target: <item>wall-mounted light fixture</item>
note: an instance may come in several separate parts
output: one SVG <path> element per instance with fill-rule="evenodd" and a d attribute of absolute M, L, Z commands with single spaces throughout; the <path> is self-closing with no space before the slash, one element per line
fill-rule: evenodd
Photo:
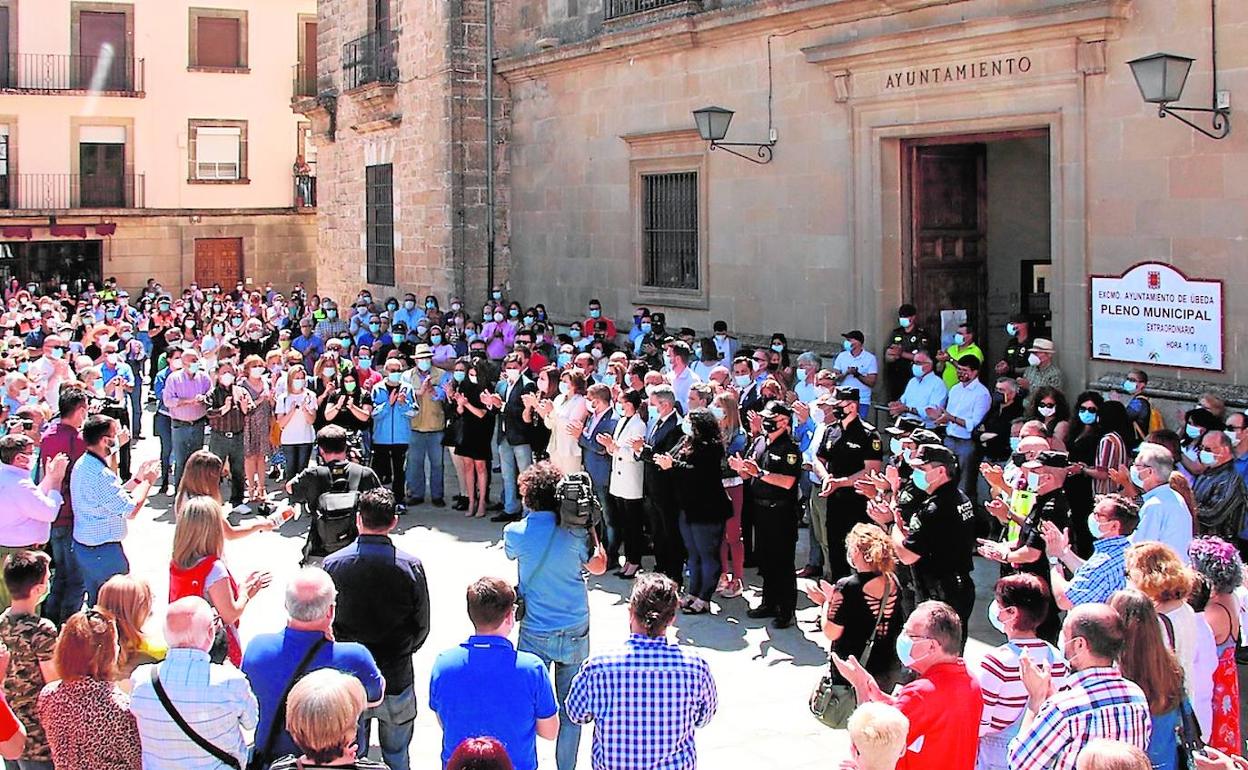
<path fill-rule="evenodd" d="M 1128 61 L 1144 102 L 1159 104 L 1158 117 L 1172 116 L 1203 134 L 1214 139 L 1223 139 L 1230 133 L 1230 91 L 1218 91 L 1218 80 L 1216 32 L 1216 0 L 1211 1 L 1212 103 L 1210 107 L 1173 106 L 1180 98 L 1193 62 L 1192 58 L 1165 53 L 1158 53 Z M 1178 113 L 1211 113 L 1211 130 L 1198 125 Z"/>
<path fill-rule="evenodd" d="M 693 111 L 694 120 L 701 138 L 709 142 L 711 150 L 722 149 L 732 154 L 757 164 L 766 164 L 772 160 L 772 148 L 776 142 L 775 130 L 769 128 L 769 141 L 760 143 L 734 142 L 724 142 L 734 111 L 715 106 L 709 106 Z M 732 147 L 749 147 L 755 149 L 754 157 L 732 149 Z"/>

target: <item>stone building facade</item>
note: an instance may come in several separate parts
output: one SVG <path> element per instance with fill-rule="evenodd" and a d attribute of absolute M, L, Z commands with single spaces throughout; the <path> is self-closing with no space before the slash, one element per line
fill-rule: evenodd
<path fill-rule="evenodd" d="M 317 96 L 295 105 L 312 119 L 317 141 L 322 203 L 319 231 L 318 285 L 322 293 L 342 298 L 367 285 L 378 297 L 397 292 L 480 295 L 487 281 L 489 203 L 486 194 L 486 147 L 485 18 L 486 0 L 320 0 L 320 79 Z M 499 187 L 495 242 L 497 261 L 505 262 L 507 247 L 506 195 L 507 157 L 499 151 L 495 164 Z M 376 168 L 389 166 L 392 223 L 377 222 L 377 200 L 369 213 L 370 180 L 373 194 L 385 196 Z M 498 143 L 506 140 L 506 102 L 501 94 L 494 94 Z M 387 229 L 392 231 L 390 255 L 379 242 Z"/>

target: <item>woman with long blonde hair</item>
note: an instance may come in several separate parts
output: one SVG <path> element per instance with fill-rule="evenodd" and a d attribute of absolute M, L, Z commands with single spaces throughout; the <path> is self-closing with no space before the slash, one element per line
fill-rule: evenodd
<path fill-rule="evenodd" d="M 249 601 L 272 580 L 269 572 L 251 572 L 240 587 L 221 558 L 225 539 L 221 504 L 211 496 L 195 496 L 184 501 L 175 526 L 170 573 L 169 603 L 188 596 L 200 596 L 213 606 L 226 628 L 228 659 L 237 666 L 241 664 L 241 647 L 238 635 L 239 620 Z"/>
<path fill-rule="evenodd" d="M 1122 617 L 1126 636 L 1132 643 L 1125 645 L 1117 664 L 1123 676 L 1138 685 L 1147 698 L 1153 727 L 1147 752 L 1154 770 L 1177 770 L 1180 764 L 1176 733 L 1181 717 L 1181 707 L 1185 694 L 1183 684 L 1184 674 L 1178 660 L 1165 641 L 1159 616 L 1152 600 L 1143 593 L 1133 588 L 1114 592 L 1107 603 Z"/>
<path fill-rule="evenodd" d="M 143 627 L 151 616 L 153 599 L 150 585 L 146 580 L 127 574 L 120 574 L 112 577 L 100 588 L 96 608 L 109 612 L 113 617 L 117 626 L 119 651 L 117 663 L 118 680 L 125 689 L 128 684 L 130 675 L 138 666 L 163 660 L 168 649 L 161 641 L 150 639 L 143 634 Z"/>
<path fill-rule="evenodd" d="M 719 422 L 721 439 L 725 447 L 725 460 L 721 470 L 722 484 L 731 504 L 732 516 L 726 523 L 719 554 L 721 571 L 717 592 L 726 598 L 737 598 L 743 593 L 744 553 L 741 524 L 744 495 L 744 483 L 740 476 L 728 466 L 727 459 L 745 451 L 747 441 L 746 434 L 742 426 L 737 398 L 732 393 L 725 391 L 714 396 L 710 410 Z"/>
<path fill-rule="evenodd" d="M 224 460 L 207 449 L 200 449 L 191 454 L 187 460 L 176 493 L 173 509 L 175 518 L 180 518 L 182 510 L 188 500 L 201 496 L 210 497 L 220 505 L 225 540 L 236 540 L 254 532 L 275 529 L 276 523 L 272 518 L 258 518 L 244 525 L 235 525 L 229 522 L 227 516 L 220 487 L 224 468 Z"/>

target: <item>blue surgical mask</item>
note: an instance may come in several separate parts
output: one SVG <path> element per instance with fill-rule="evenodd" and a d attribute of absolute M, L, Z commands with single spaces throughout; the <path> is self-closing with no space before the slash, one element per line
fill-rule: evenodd
<path fill-rule="evenodd" d="M 1202 429 L 1189 423 L 1185 427 L 1185 433 L 1188 438 L 1197 439 L 1202 436 Z"/>
<path fill-rule="evenodd" d="M 197 374 L 200 370 L 200 365 L 198 361 L 187 364 L 188 371 L 192 374 Z"/>
<path fill-rule="evenodd" d="M 572 385 L 566 381 L 559 384 L 559 390 L 560 394 L 566 397 L 570 395 L 572 391 Z"/>
<path fill-rule="evenodd" d="M 496 302 L 502 299 L 502 291 L 493 291 L 491 296 Z"/>
<path fill-rule="evenodd" d="M 848 351 L 852 351 L 853 344 L 851 340 L 845 339 L 842 343 L 843 350 Z"/>
<path fill-rule="evenodd" d="M 1089 514 L 1087 522 L 1089 531 L 1094 539 L 1102 539 L 1105 535 L 1102 529 L 1101 524 L 1094 514 Z"/>
<path fill-rule="evenodd" d="M 465 380 L 467 375 L 465 371 L 455 371 L 452 376 L 455 382 L 461 383 Z"/>
<path fill-rule="evenodd" d="M 902 665 L 908 667 L 912 666 L 915 661 L 913 654 L 914 641 L 910 636 L 903 632 L 897 636 L 895 645 L 898 658 Z"/>
<path fill-rule="evenodd" d="M 58 347 L 54 348 L 50 351 L 52 358 L 56 359 L 60 359 L 64 357 L 66 351 L 62 348 Z"/>
<path fill-rule="evenodd" d="M 428 300 L 425 304 L 426 309 L 432 310 L 436 308 L 436 304 L 433 300 Z"/>
<path fill-rule="evenodd" d="M 900 455 L 903 449 L 900 439 L 894 437 L 891 438 L 889 443 L 890 453 L 895 456 Z"/>
<path fill-rule="evenodd" d="M 1121 386 L 1124 392 L 1130 394 L 1134 394 L 1136 390 L 1137 384 L 1136 382 L 1128 379 L 1123 382 Z"/>
<path fill-rule="evenodd" d="M 616 415 L 620 418 L 624 418 L 626 416 L 623 404 L 617 403 L 615 407 L 615 411 Z"/>
<path fill-rule="evenodd" d="M 803 368 L 799 368 L 796 372 L 796 376 L 799 383 L 805 383 L 807 380 L 807 370 Z"/>
<path fill-rule="evenodd" d="M 376 334 L 380 332 L 380 324 L 376 323 L 369 323 L 369 329 L 371 333 Z"/>
<path fill-rule="evenodd" d="M 572 362 L 573 358 L 572 354 L 566 353 L 559 353 L 557 356 L 557 367 L 562 368 L 567 367 Z"/>
<path fill-rule="evenodd" d="M 670 369 L 672 368 L 672 356 L 667 353 L 663 353 L 663 359 L 665 368 Z"/>
<path fill-rule="evenodd" d="M 965 335 L 959 333 L 954 335 L 954 344 L 960 347 L 965 344 Z"/>
<path fill-rule="evenodd" d="M 535 320 L 533 316 L 525 316 L 523 320 L 524 325 L 529 326 L 533 324 Z"/>
<path fill-rule="evenodd" d="M 693 433 L 693 427 L 691 421 L 686 417 L 681 423 L 681 427 L 684 434 L 688 436 L 692 437 Z"/>
<path fill-rule="evenodd" d="M 640 326 L 642 332 L 647 334 L 652 331 L 652 324 L 648 322 L 643 322 Z"/>
<path fill-rule="evenodd" d="M 747 388 L 753 381 L 751 375 L 736 375 L 734 378 L 734 383 L 740 388 Z"/>
<path fill-rule="evenodd" d="M 388 372 L 387 375 L 387 379 L 390 383 L 397 384 L 401 382 L 402 372 Z"/>
<path fill-rule="evenodd" d="M 431 370 L 432 366 L 432 361 L 429 359 L 421 359 L 416 362 L 416 367 L 423 372 L 427 372 Z"/>
<path fill-rule="evenodd" d="M 573 340 L 577 340 L 581 338 L 581 330 L 573 328 L 569 330 L 569 335 Z"/>
<path fill-rule="evenodd" d="M 372 362 L 370 358 L 361 358 L 358 362 L 358 368 L 366 370 L 370 368 Z"/>
<path fill-rule="evenodd" d="M 912 322 L 911 318 L 903 317 L 899 317 L 899 325 L 903 328 L 907 329 L 911 326 Z"/>
<path fill-rule="evenodd" d="M 1022 440 L 1020 436 L 1011 436 L 1009 439 L 1009 443 L 1010 449 L 1012 453 L 1017 451 L 1020 445 Z"/>
<path fill-rule="evenodd" d="M 430 343 L 435 346 L 441 344 L 443 339 L 441 335 L 431 335 L 430 339 Z"/>
<path fill-rule="evenodd" d="M 1097 418 L 1097 413 L 1088 411 L 1081 408 L 1078 412 L 1078 417 L 1081 422 L 1086 425 L 1090 425 L 1096 422 Z"/>
<path fill-rule="evenodd" d="M 1216 458 L 1213 452 L 1206 450 L 1201 450 L 1198 455 L 1199 461 L 1202 464 L 1206 466 L 1212 466 L 1216 465 Z"/>
<path fill-rule="evenodd" d="M 1129 467 L 1129 476 L 1131 481 L 1134 486 L 1140 489 L 1144 489 L 1144 483 L 1138 468 L 1134 465 Z"/>
<path fill-rule="evenodd" d="M 726 412 L 724 408 L 716 405 L 713 405 L 708 408 L 717 421 L 722 421 L 726 416 Z"/>
<path fill-rule="evenodd" d="M 913 472 L 912 479 L 916 487 L 921 491 L 927 492 L 931 486 L 926 471 L 920 468 L 916 468 Z"/>
<path fill-rule="evenodd" d="M 771 350 L 778 353 L 783 353 L 784 349 L 783 344 L 772 344 L 770 347 Z"/>
<path fill-rule="evenodd" d="M 1011 336 L 1015 336 L 1018 331 L 1017 325 L 1013 323 L 1008 323 L 1005 328 L 1007 335 Z"/>
<path fill-rule="evenodd" d="M 922 365 L 918 364 L 912 364 L 912 373 L 915 378 L 921 378 L 925 375 Z"/>
<path fill-rule="evenodd" d="M 613 374 L 604 374 L 599 378 L 601 383 L 609 387 L 614 387 L 616 384 L 616 376 Z"/>
<path fill-rule="evenodd" d="M 508 311 L 509 317 L 514 318 L 519 317 L 520 313 L 518 309 L 512 308 Z"/>
<path fill-rule="evenodd" d="M 591 318 L 596 319 L 600 318 L 601 314 L 601 309 L 591 309 L 589 312 Z"/>

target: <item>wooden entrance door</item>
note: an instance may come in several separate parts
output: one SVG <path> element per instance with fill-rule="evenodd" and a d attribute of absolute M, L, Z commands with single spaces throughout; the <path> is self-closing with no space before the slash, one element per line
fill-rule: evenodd
<path fill-rule="evenodd" d="M 314 95 L 318 92 L 317 81 L 318 76 L 317 69 L 318 56 L 317 47 L 317 35 L 318 27 L 316 21 L 304 21 L 302 30 L 303 40 L 303 59 L 300 63 L 300 75 L 305 89 L 304 93 Z"/>
<path fill-rule="evenodd" d="M 125 164 L 125 145 L 118 143 L 80 143 L 80 160 L 79 205 L 84 208 L 120 208 L 127 206 L 124 168 Z"/>
<path fill-rule="evenodd" d="M 984 144 L 959 144 L 925 145 L 916 142 L 905 146 L 909 161 L 911 212 L 911 297 L 920 314 L 920 321 L 932 335 L 940 333 L 940 310 L 945 309 L 965 309 L 975 325 L 978 339 L 984 339 L 986 292 L 986 150 Z"/>
<path fill-rule="evenodd" d="M 0 9 L 0 87 L 6 88 L 11 86 L 11 74 L 15 68 L 10 59 L 10 18 L 9 7 L 3 5 Z"/>
<path fill-rule="evenodd" d="M 107 91 L 131 91 L 127 38 L 127 15 L 123 12 L 82 11 L 79 16 L 80 26 L 77 65 L 74 69 L 77 89 L 96 88 Z"/>
<path fill-rule="evenodd" d="M 232 290 L 237 283 L 243 279 L 243 251 L 241 238 L 203 238 L 195 240 L 195 265 L 194 272 L 195 282 L 202 287 L 217 285 L 227 290 Z"/>

